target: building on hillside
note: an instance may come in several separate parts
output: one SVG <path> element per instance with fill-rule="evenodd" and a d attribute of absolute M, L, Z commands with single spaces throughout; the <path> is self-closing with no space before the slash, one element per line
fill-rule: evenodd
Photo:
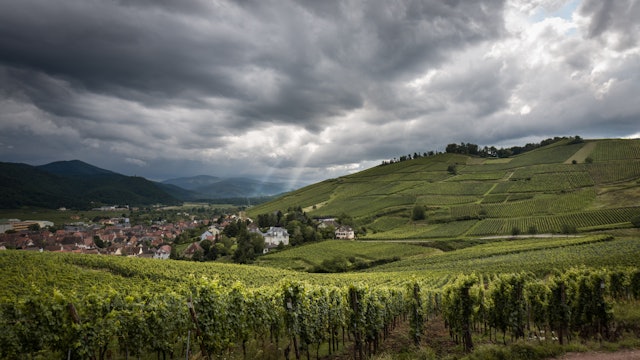
<path fill-rule="evenodd" d="M 286 229 L 279 227 L 271 227 L 266 232 L 261 234 L 265 240 L 265 249 L 276 247 L 281 243 L 284 245 L 289 245 L 289 235 Z"/>
<path fill-rule="evenodd" d="M 355 235 L 354 231 L 351 227 L 347 226 L 339 226 L 335 231 L 335 235 L 336 239 L 345 239 L 350 240 L 355 239 Z"/>
<path fill-rule="evenodd" d="M 201 252 L 199 253 L 204 254 L 204 250 L 200 244 L 199 242 L 195 242 L 190 245 L 187 248 L 184 252 L 184 256 L 188 258 L 192 258 L 196 252 Z"/>
<path fill-rule="evenodd" d="M 213 226 L 212 226 L 208 228 L 209 229 L 202 234 L 201 233 L 200 240 L 204 240 L 217 241 L 221 233 L 221 231 L 217 228 Z"/>
<path fill-rule="evenodd" d="M 336 229 L 340 226 L 338 222 L 337 222 L 335 218 L 322 218 L 317 220 L 318 222 L 318 228 L 323 229 L 327 228 L 331 226 L 335 229 Z"/>
<path fill-rule="evenodd" d="M 167 245 L 162 245 L 159 249 L 155 250 L 154 255 L 153 253 L 153 258 L 157 259 L 161 259 L 165 260 L 170 258 L 171 250 L 172 250 L 171 246 Z"/>

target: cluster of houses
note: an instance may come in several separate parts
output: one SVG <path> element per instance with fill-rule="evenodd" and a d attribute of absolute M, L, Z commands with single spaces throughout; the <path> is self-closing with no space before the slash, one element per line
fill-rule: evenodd
<path fill-rule="evenodd" d="M 335 238 L 338 239 L 351 240 L 355 239 L 355 232 L 350 226 L 342 225 L 335 220 L 337 219 L 331 218 L 327 218 L 325 219 L 319 219 L 319 223 L 318 228 L 324 228 L 333 227 L 335 230 Z"/>
<path fill-rule="evenodd" d="M 16 227 L 12 226 L 11 231 L 0 234 L 0 250 L 11 248 L 32 251 L 44 251 L 131 256 L 168 259 L 172 250 L 170 245 L 176 237 L 186 230 L 196 227 L 197 223 L 184 221 L 174 224 L 158 224 L 150 226 L 136 225 L 132 227 L 127 218 L 102 219 L 99 223 L 92 224 L 76 223 L 67 225 L 62 229 L 50 231 L 43 226 L 43 230 L 37 231 L 24 229 L 22 224 Z"/>
<path fill-rule="evenodd" d="M 210 226 L 200 236 L 200 241 L 195 242 L 184 251 L 187 257 L 199 249 L 199 243 L 204 240 L 209 240 L 215 243 L 220 237 L 225 226 L 237 218 L 232 215 L 220 222 L 198 221 L 184 221 L 176 223 L 159 223 L 149 226 L 131 225 L 128 218 L 118 218 L 106 219 L 94 224 L 78 223 L 67 225 L 62 230 L 50 231 L 46 228 L 53 223 L 40 221 L 28 221 L 22 222 L 16 219 L 1 221 L 5 226 L 0 234 L 0 250 L 15 249 L 34 251 L 45 251 L 128 256 L 168 259 L 172 250 L 171 245 L 180 234 L 191 229 L 198 227 L 203 223 Z M 253 223 L 248 226 L 250 231 L 261 234 L 265 241 L 265 253 L 279 246 L 289 245 L 289 235 L 286 229 L 281 227 L 271 227 L 264 233 Z M 354 231 L 349 227 L 340 225 L 333 219 L 321 219 L 318 226 L 322 228 L 334 226 L 336 239 L 355 239 Z M 44 230 L 35 231 L 31 229 L 35 223 Z"/>
<path fill-rule="evenodd" d="M 284 246 L 289 245 L 289 233 L 285 228 L 273 226 L 263 233 L 255 223 L 251 223 L 248 227 L 249 231 L 260 234 L 264 239 L 265 245 L 263 253 L 267 253 L 271 250 L 280 246 Z M 336 239 L 342 239 L 351 240 L 355 239 L 355 235 L 354 231 L 351 227 L 338 224 L 335 219 L 319 219 L 319 228 L 326 228 L 332 226 L 335 230 L 335 235 Z M 223 227 L 216 224 L 211 226 L 201 234 L 199 241 L 208 240 L 214 243 L 218 240 L 222 233 Z M 197 251 L 203 250 L 198 241 L 187 248 L 184 255 L 191 256 Z"/>

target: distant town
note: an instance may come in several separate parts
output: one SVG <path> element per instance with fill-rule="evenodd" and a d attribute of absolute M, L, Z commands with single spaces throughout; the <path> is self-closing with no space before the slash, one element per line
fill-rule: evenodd
<path fill-rule="evenodd" d="M 240 212 L 236 214 L 227 214 L 212 216 L 207 214 L 191 215 L 185 211 L 174 214 L 185 219 L 170 221 L 159 216 L 155 220 L 133 223 L 130 218 L 125 216 L 107 217 L 97 217 L 91 221 L 78 221 L 79 217 L 70 216 L 71 222 L 61 225 L 45 220 L 0 219 L 0 250 L 12 249 L 25 251 L 78 253 L 165 259 L 203 259 L 211 248 L 218 247 L 211 261 L 222 255 L 231 255 L 237 246 L 235 239 L 238 231 L 238 224 L 242 224 L 250 234 L 259 234 L 265 242 L 260 244 L 260 253 L 265 253 L 291 244 L 288 230 L 281 226 L 263 226 L 261 230 L 257 223 Z M 314 219 L 314 228 L 324 234 L 323 238 L 354 239 L 356 234 L 350 226 L 340 225 L 335 218 Z M 106 206 L 92 210 L 113 213 L 135 211 L 126 207 Z M 301 239 L 293 242 L 301 243 L 306 239 Z M 61 207 L 58 211 L 68 211 Z"/>

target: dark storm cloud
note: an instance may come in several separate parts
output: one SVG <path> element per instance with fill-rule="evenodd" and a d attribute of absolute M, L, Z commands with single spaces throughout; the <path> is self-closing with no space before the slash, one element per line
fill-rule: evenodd
<path fill-rule="evenodd" d="M 495 37 L 501 30 L 501 2 L 416 1 L 404 3 L 314 2 L 294 3 L 278 1 L 243 2 L 239 3 L 194 1 L 177 2 L 69 0 L 55 1 L 20 0 L 6 3 L 0 13 L 0 60 L 6 65 L 36 73 L 29 78 L 21 78 L 21 83 L 39 89 L 37 93 L 25 91 L 40 108 L 58 115 L 67 116 L 77 109 L 66 109 L 65 97 L 49 91 L 50 87 L 37 73 L 66 80 L 73 88 L 138 101 L 152 107 L 183 100 L 191 106 L 202 106 L 201 97 L 220 97 L 241 102 L 237 114 L 240 127 L 259 121 L 300 123 L 315 129 L 318 120 L 362 107 L 367 90 L 377 82 L 411 73 L 443 58 L 447 51 L 469 43 Z M 247 83 L 241 79 L 254 71 L 256 77 Z M 274 75 L 273 83 L 262 84 L 265 76 Z M 261 91 L 262 86 L 269 87 L 266 94 Z"/>
<path fill-rule="evenodd" d="M 606 128 L 619 132 L 635 133 L 633 119 L 640 111 L 628 94 L 638 94 L 637 33 L 638 1 L 583 1 L 579 8 L 579 23 L 557 18 L 534 22 L 527 16 L 546 1 L 504 0 L 341 1 L 287 0 L 236 1 L 193 0 L 0 0 L 0 159 L 39 162 L 78 158 L 118 171 L 134 173 L 136 168 L 154 178 L 172 177 L 170 173 L 193 174 L 297 173 L 300 178 L 332 176 L 389 158 L 428 150 L 443 150 L 448 142 L 473 142 L 487 145 L 535 137 L 596 133 Z M 626 54 L 612 58 L 600 44 L 611 50 Z"/>
<path fill-rule="evenodd" d="M 613 45 L 618 49 L 626 49 L 638 44 L 640 29 L 640 24 L 637 19 L 640 19 L 640 2 L 633 0 L 584 0 L 579 10 L 581 15 L 589 17 L 590 21 L 587 35 L 590 37 L 600 37 L 608 33 L 614 34 L 618 37 Z"/>

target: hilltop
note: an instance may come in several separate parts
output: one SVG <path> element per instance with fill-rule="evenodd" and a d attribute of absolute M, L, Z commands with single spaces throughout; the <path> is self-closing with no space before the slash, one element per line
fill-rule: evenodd
<path fill-rule="evenodd" d="M 455 153 L 444 153 L 385 164 L 351 175 L 324 181 L 289 193 L 273 201 L 250 208 L 249 216 L 301 207 L 312 217 L 335 217 L 345 213 L 352 218 L 361 239 L 444 239 L 481 236 L 545 233 L 568 233 L 630 227 L 632 219 L 640 215 L 640 140 L 600 139 L 576 141 L 568 138 L 508 158 L 486 157 Z"/>

